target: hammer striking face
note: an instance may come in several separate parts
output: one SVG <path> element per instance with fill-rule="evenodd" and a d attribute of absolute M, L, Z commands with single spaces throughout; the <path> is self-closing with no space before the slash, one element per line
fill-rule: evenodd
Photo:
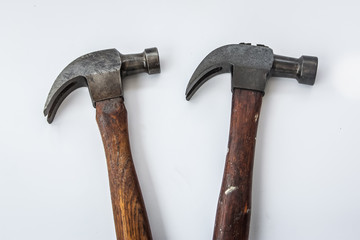
<path fill-rule="evenodd" d="M 314 85 L 318 61 L 316 57 L 304 56 L 298 59 L 275 55 L 271 49 L 262 45 L 253 46 L 249 44 L 235 44 L 221 47 L 211 52 L 199 65 L 189 81 L 186 91 L 186 99 L 190 100 L 196 91 L 209 79 L 218 74 L 230 72 L 232 76 L 231 86 L 233 94 L 229 141 L 222 184 L 219 197 L 213 237 L 214 240 L 248 240 L 251 211 L 251 197 L 252 175 L 257 128 L 261 105 L 267 80 L 272 77 L 281 77 L 296 78 L 300 84 Z"/>
<path fill-rule="evenodd" d="M 156 48 L 145 49 L 144 53 L 124 55 L 120 53 L 115 49 L 104 50 L 87 54 L 77 59 L 68 65 L 60 74 L 55 81 L 51 89 L 45 104 L 44 114 L 48 116 L 47 120 L 50 124 L 55 116 L 57 110 L 63 100 L 74 90 L 80 87 L 88 86 L 93 105 L 96 109 L 96 118 L 102 138 L 106 154 L 116 234 L 118 240 L 133 239 L 141 239 L 148 240 L 152 239 L 151 232 L 144 203 L 131 154 L 128 131 L 127 116 L 127 112 L 124 103 L 123 94 L 122 79 L 127 76 L 143 72 L 151 74 L 160 72 L 160 65 L 158 52 Z"/>

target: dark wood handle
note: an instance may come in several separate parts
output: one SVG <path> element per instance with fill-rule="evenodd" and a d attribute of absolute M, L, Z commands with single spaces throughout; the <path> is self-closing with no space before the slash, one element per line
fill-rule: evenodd
<path fill-rule="evenodd" d="M 96 103 L 96 118 L 101 134 L 106 154 L 109 178 L 114 218 L 117 240 L 148 240 L 152 239 L 149 223 L 144 203 L 131 154 L 128 132 L 127 116 L 127 112 L 122 98 L 116 98 L 114 99 L 101 101 Z"/>
<path fill-rule="evenodd" d="M 251 198 L 252 176 L 253 163 L 258 122 L 262 100 L 262 93 L 253 91 L 238 89 L 234 89 L 233 94 L 231 119 L 228 149 L 220 194 L 218 202 L 215 224 L 213 240 L 248 240 L 251 212 Z"/>

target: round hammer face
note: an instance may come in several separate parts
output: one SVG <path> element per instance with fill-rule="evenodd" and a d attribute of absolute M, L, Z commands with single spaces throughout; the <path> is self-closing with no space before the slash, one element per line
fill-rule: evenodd
<path fill-rule="evenodd" d="M 318 60 L 318 58 L 317 57 L 309 56 L 302 56 L 299 60 L 299 66 L 300 64 L 299 71 L 299 77 L 297 78 L 299 83 L 304 84 L 310 85 L 314 85 L 317 72 Z"/>
<path fill-rule="evenodd" d="M 149 74 L 153 74 L 160 73 L 160 65 L 159 54 L 157 48 L 149 48 L 144 50 L 144 53 L 146 61 L 147 71 Z"/>
<path fill-rule="evenodd" d="M 196 69 L 189 82 L 186 91 L 186 99 L 189 100 L 198 89 L 208 80 L 214 76 L 223 73 L 234 72 L 237 74 L 232 79 L 232 84 L 233 88 L 236 87 L 262 91 L 265 86 L 265 83 L 267 76 L 271 69 L 273 61 L 273 53 L 270 48 L 263 46 L 255 46 L 244 44 L 234 44 L 228 45 L 216 49 L 206 56 Z M 251 86 L 247 87 L 243 84 L 246 80 Z M 262 80 L 252 79 L 253 77 L 257 78 L 260 76 Z"/>

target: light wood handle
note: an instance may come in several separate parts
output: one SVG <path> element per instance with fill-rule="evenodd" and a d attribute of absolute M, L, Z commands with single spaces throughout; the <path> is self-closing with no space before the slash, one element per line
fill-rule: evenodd
<path fill-rule="evenodd" d="M 106 154 L 110 186 L 113 211 L 117 240 L 152 240 L 150 227 L 145 207 L 131 154 L 128 131 L 127 116 L 127 112 L 122 97 L 113 99 L 101 101 L 96 103 L 96 118 L 101 134 Z"/>

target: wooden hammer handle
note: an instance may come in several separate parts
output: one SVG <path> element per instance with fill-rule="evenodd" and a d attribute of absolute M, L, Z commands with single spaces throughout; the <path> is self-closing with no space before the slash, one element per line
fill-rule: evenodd
<path fill-rule="evenodd" d="M 260 92 L 238 89 L 234 89 L 233 93 L 231 119 L 228 149 L 220 194 L 218 202 L 213 240 L 248 240 L 251 210 L 251 198 L 252 174 L 256 137 L 258 123 L 263 94 Z"/>
<path fill-rule="evenodd" d="M 102 101 L 96 103 L 96 118 L 101 134 L 106 154 L 109 178 L 111 195 L 117 240 L 148 240 L 152 239 L 149 222 L 140 188 L 131 154 L 128 131 L 127 116 L 127 112 L 122 98 L 116 98 Z"/>

